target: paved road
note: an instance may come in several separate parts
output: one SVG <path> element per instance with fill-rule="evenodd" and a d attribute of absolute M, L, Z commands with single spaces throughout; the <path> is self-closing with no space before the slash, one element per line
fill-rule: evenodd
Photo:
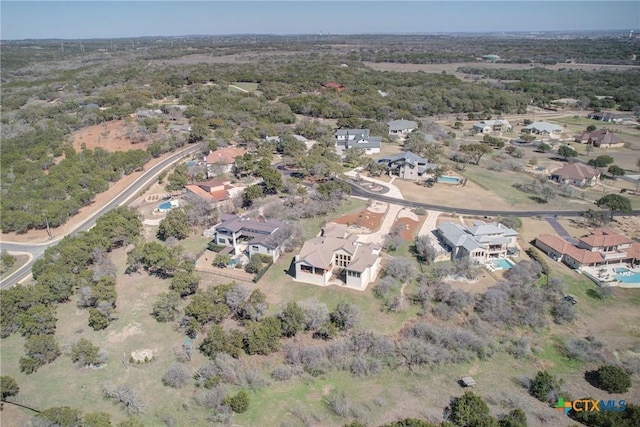
<path fill-rule="evenodd" d="M 88 218 L 69 234 L 73 236 L 82 231 L 86 231 L 95 225 L 96 220 L 101 216 L 113 208 L 126 204 L 146 186 L 150 183 L 164 170 L 168 168 L 185 156 L 193 153 L 200 149 L 199 145 L 194 145 L 180 151 L 163 160 L 149 169 L 134 182 L 122 192 Z M 32 254 L 32 258 L 22 267 L 11 275 L 7 277 L 0 282 L 0 289 L 5 289 L 25 279 L 30 276 L 32 266 L 44 253 L 47 248 L 55 244 L 65 236 L 61 236 L 46 243 L 28 243 L 0 242 L 0 248 L 12 252 Z"/>
<path fill-rule="evenodd" d="M 513 211 L 503 211 L 487 209 L 471 209 L 436 205 L 408 200 L 399 199 L 367 191 L 350 181 L 344 181 L 352 187 L 352 195 L 415 208 L 419 207 L 430 210 L 468 215 L 487 216 L 506 216 L 504 215 L 523 217 L 551 216 L 555 215 L 562 216 L 580 216 L 584 210 L 535 210 Z M 640 210 L 633 210 L 632 215 L 640 215 Z"/>

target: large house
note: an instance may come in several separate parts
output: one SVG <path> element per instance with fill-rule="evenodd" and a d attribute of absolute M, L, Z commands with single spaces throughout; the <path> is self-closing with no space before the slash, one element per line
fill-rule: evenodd
<path fill-rule="evenodd" d="M 364 290 L 376 277 L 380 268 L 380 248 L 372 244 L 357 241 L 357 236 L 347 234 L 347 225 L 330 223 L 324 228 L 321 236 L 306 241 L 295 259 L 295 280 L 306 283 L 322 286 L 326 286 L 336 283 L 353 289 Z"/>
<path fill-rule="evenodd" d="M 352 147 L 364 149 L 366 154 L 375 154 L 380 152 L 382 137 L 373 137 L 369 135 L 369 129 L 338 129 L 335 134 L 336 147 L 339 149 L 347 149 Z"/>
<path fill-rule="evenodd" d="M 387 122 L 389 129 L 389 135 L 392 136 L 394 135 L 403 137 L 407 135 L 418 128 L 418 122 L 402 119 L 399 120 L 395 120 Z"/>
<path fill-rule="evenodd" d="M 561 237 L 550 234 L 544 234 L 537 236 L 533 244 L 555 260 L 563 262 L 573 268 L 580 270 L 586 267 L 596 267 L 605 265 L 630 263 L 637 264 L 640 260 L 640 244 L 607 228 L 602 228 L 594 231 L 589 235 L 579 238 L 577 245 L 573 245 Z"/>
<path fill-rule="evenodd" d="M 611 148 L 622 147 L 625 145 L 625 141 L 618 137 L 618 136 L 608 129 L 603 129 L 584 133 L 576 138 L 576 142 L 579 142 L 585 144 L 592 145 L 595 147 Z"/>
<path fill-rule="evenodd" d="M 447 222 L 440 224 L 436 230 L 436 234 L 442 243 L 444 247 L 451 251 L 451 260 L 455 260 L 468 257 L 472 260 L 482 264 L 492 259 L 505 258 L 512 252 L 516 250 L 516 240 L 518 235 L 517 231 L 509 228 L 498 222 L 486 223 L 482 221 L 475 221 L 472 226 L 464 226 L 460 224 L 451 222 Z"/>
<path fill-rule="evenodd" d="M 235 158 L 244 155 L 247 151 L 243 148 L 231 146 L 216 150 L 211 152 L 204 158 L 207 166 L 207 176 L 210 178 L 218 175 L 219 174 L 224 174 L 233 173 L 235 169 Z"/>
<path fill-rule="evenodd" d="M 596 185 L 598 183 L 601 173 L 599 170 L 583 163 L 579 162 L 573 162 L 575 163 L 570 163 L 552 172 L 550 176 L 550 179 L 561 184 L 571 184 L 579 187 L 592 186 Z"/>
<path fill-rule="evenodd" d="M 472 130 L 475 133 L 479 133 L 486 134 L 496 132 L 504 132 L 511 131 L 512 127 L 508 120 L 502 119 L 495 120 L 486 120 L 478 122 L 473 125 Z"/>
<path fill-rule="evenodd" d="M 263 254 L 270 255 L 275 262 L 282 253 L 281 245 L 276 242 L 274 238 L 276 231 L 283 227 L 285 223 L 272 219 L 262 222 L 241 217 L 234 215 L 223 215 L 220 223 L 211 229 L 205 231 L 204 236 L 213 236 L 215 244 L 228 246 L 227 253 L 233 252 L 235 256 L 245 252 L 249 257 L 254 254 Z"/>
<path fill-rule="evenodd" d="M 564 127 L 557 125 L 542 121 L 543 122 L 534 122 L 527 126 L 523 127 L 522 131 L 525 133 L 535 134 L 542 135 L 558 135 L 562 133 Z"/>
<path fill-rule="evenodd" d="M 425 177 L 431 170 L 435 169 L 439 166 L 434 163 L 430 163 L 427 159 L 423 158 L 412 152 L 404 152 L 388 157 L 383 157 L 376 162 L 379 164 L 384 164 L 388 167 L 389 175 L 395 175 L 403 179 L 412 180 L 419 180 Z"/>
<path fill-rule="evenodd" d="M 622 113 L 604 112 L 593 112 L 595 113 L 590 113 L 587 117 L 592 119 L 610 123 L 620 123 L 626 120 L 631 119 L 631 115 Z"/>

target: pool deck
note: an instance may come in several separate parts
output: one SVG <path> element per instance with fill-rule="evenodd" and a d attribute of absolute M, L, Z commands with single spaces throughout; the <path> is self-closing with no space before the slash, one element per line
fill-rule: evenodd
<path fill-rule="evenodd" d="M 640 273 L 640 269 L 634 267 L 627 264 L 613 264 L 605 266 L 584 268 L 581 272 L 593 281 L 599 286 L 607 286 L 629 288 L 640 288 L 640 281 L 636 282 L 624 282 L 619 280 L 616 276 L 620 274 L 616 272 L 616 269 L 624 268 L 635 274 Z"/>

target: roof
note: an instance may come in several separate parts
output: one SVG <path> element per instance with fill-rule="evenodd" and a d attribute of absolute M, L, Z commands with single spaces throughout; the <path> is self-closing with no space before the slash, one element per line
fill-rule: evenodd
<path fill-rule="evenodd" d="M 337 129 L 335 133 L 335 137 L 348 135 L 353 136 L 361 135 L 365 137 L 369 137 L 369 129 Z"/>
<path fill-rule="evenodd" d="M 348 226 L 345 224 L 341 224 L 330 222 L 324 226 L 322 235 L 325 237 L 333 237 L 344 238 L 348 234 Z"/>
<path fill-rule="evenodd" d="M 591 247 L 600 247 L 615 246 L 633 243 L 633 240 L 630 239 L 607 228 L 601 228 L 593 231 L 590 235 L 579 238 L 580 241 Z"/>
<path fill-rule="evenodd" d="M 508 120 L 504 119 L 497 119 L 493 120 L 486 120 L 478 122 L 473 125 L 473 127 L 483 128 L 487 126 L 492 126 L 499 125 L 508 126 L 510 127 L 511 125 Z"/>
<path fill-rule="evenodd" d="M 342 250 L 350 254 L 352 258 L 350 264 L 345 268 L 348 270 L 362 272 L 375 263 L 378 258 L 378 252 L 373 244 L 366 243 L 362 243 L 350 238 L 346 239 L 328 236 L 321 236 L 306 241 L 300 251 L 297 263 L 303 262 L 314 267 L 325 269 L 330 265 L 334 257 L 334 253 Z"/>
<path fill-rule="evenodd" d="M 540 242 L 544 244 L 560 254 L 565 255 L 583 264 L 587 264 L 596 263 L 602 261 L 602 255 L 598 252 L 592 252 L 588 250 L 579 248 L 566 241 L 566 240 L 558 236 L 549 234 L 543 234 L 536 237 L 536 243 Z"/>
<path fill-rule="evenodd" d="M 468 232 L 475 236 L 492 235 L 499 235 L 506 236 L 510 237 L 518 235 L 517 231 L 509 228 L 498 222 L 486 223 L 482 221 L 474 221 L 474 225 L 470 227 L 466 227 Z"/>
<path fill-rule="evenodd" d="M 628 118 L 632 116 L 630 114 L 620 113 L 608 112 L 604 111 L 606 112 L 595 112 L 588 115 L 588 117 L 593 118 L 615 119 L 617 119 Z"/>
<path fill-rule="evenodd" d="M 206 158 L 206 164 L 233 164 L 236 157 L 244 155 L 247 151 L 243 148 L 237 147 L 227 147 L 211 152 Z"/>
<path fill-rule="evenodd" d="M 264 222 L 261 222 L 236 216 L 224 216 L 221 223 L 215 228 L 223 228 L 234 232 L 245 231 L 249 233 L 253 231 L 262 234 L 271 234 L 284 224 L 283 222 L 271 219 Z"/>
<path fill-rule="evenodd" d="M 422 165 L 426 171 L 426 169 L 434 169 L 438 167 L 438 165 L 434 163 L 429 163 L 428 159 L 422 157 L 410 151 L 406 151 L 395 155 L 378 159 L 377 163 L 386 163 L 390 166 L 396 163 L 413 165 L 411 166 Z"/>
<path fill-rule="evenodd" d="M 185 189 L 195 195 L 207 202 L 210 203 L 217 201 L 215 196 L 195 184 L 189 184 L 185 186 Z"/>
<path fill-rule="evenodd" d="M 544 132 L 551 133 L 555 131 L 562 131 L 564 127 L 557 125 L 542 121 L 543 122 L 535 122 L 529 125 L 524 127 L 523 130 L 536 130 L 539 132 Z"/>
<path fill-rule="evenodd" d="M 449 222 L 442 223 L 438 227 L 441 236 L 453 246 L 458 247 L 462 247 L 470 252 L 476 249 L 483 248 L 493 245 L 499 245 L 508 244 L 510 241 L 509 237 L 513 237 L 519 235 L 516 231 L 496 222 L 490 223 L 486 223 L 482 221 L 476 221 L 473 226 L 467 227 L 457 223 Z"/>
<path fill-rule="evenodd" d="M 598 145 L 607 144 L 615 144 L 624 143 L 624 141 L 608 129 L 600 129 L 602 130 L 597 130 L 593 132 L 589 133 L 587 139 L 593 143 L 597 143 Z"/>
<path fill-rule="evenodd" d="M 213 179 L 215 180 L 211 180 L 197 183 L 195 184 L 201 187 L 206 187 L 213 188 L 228 185 L 230 185 L 231 181 L 227 179 Z"/>
<path fill-rule="evenodd" d="M 556 170 L 551 173 L 552 176 L 557 176 L 564 179 L 578 180 L 591 179 L 600 175 L 600 171 L 588 165 L 578 162 L 570 163 Z"/>
<path fill-rule="evenodd" d="M 416 129 L 418 126 L 417 122 L 403 119 L 398 119 L 400 120 L 395 120 L 387 122 L 387 126 L 388 125 L 390 130 L 397 130 L 412 129 Z"/>

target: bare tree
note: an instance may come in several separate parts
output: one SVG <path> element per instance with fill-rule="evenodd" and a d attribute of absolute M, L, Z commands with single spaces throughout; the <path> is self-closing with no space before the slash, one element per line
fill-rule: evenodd
<path fill-rule="evenodd" d="M 174 388 L 181 388 L 186 385 L 191 377 L 190 369 L 185 365 L 181 363 L 176 363 L 171 365 L 164 375 L 162 379 L 164 385 Z"/>

